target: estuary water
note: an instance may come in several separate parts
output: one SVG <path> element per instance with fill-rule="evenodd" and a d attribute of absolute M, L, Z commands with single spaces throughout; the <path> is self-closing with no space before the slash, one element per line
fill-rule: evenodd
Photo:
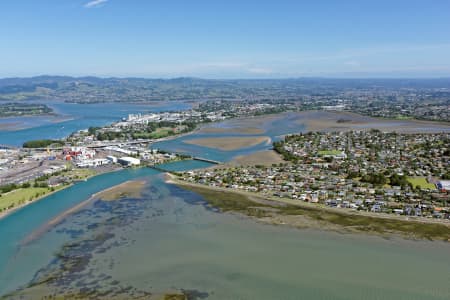
<path fill-rule="evenodd" d="M 124 170 L 101 175 L 63 190 L 25 207 L 0 220 L 0 294 L 9 299 L 39 299 L 45 296 L 59 294 L 84 296 L 93 299 L 126 299 L 139 298 L 160 299 L 164 294 L 182 292 L 189 295 L 191 299 L 437 299 L 450 299 L 450 244 L 441 242 L 409 241 L 395 238 L 388 240 L 378 237 L 296 229 L 259 223 L 252 219 L 234 214 L 224 214 L 208 207 L 201 196 L 165 182 L 162 173 L 148 168 Z M 233 151 L 223 151 L 183 143 L 188 138 L 247 135 L 236 133 L 195 133 L 176 139 L 159 143 L 153 147 L 176 151 L 180 151 L 227 162 L 235 156 L 271 148 L 266 143 Z M 106 201 L 97 198 L 85 203 L 95 193 L 129 180 L 142 180 L 146 182 L 141 197 Z M 260 124 L 265 132 L 258 134 L 277 139 L 281 135 L 303 130 L 304 126 L 287 116 L 269 119 Z M 184 161 L 161 166 L 166 169 L 177 171 L 207 167 L 207 163 L 196 161 Z M 234 120 L 210 125 L 227 128 L 237 125 Z M 69 210 L 80 203 L 86 204 L 76 210 Z M 50 222 L 59 216 L 59 222 Z"/>
<path fill-rule="evenodd" d="M 57 102 L 45 103 L 52 108 L 57 115 L 55 116 L 39 116 L 4 118 L 0 118 L 0 125 L 12 124 L 4 129 L 0 131 L 0 144 L 4 145 L 21 146 L 25 141 L 39 139 L 57 139 L 65 137 L 78 130 L 86 129 L 92 126 L 103 126 L 120 120 L 129 114 L 168 111 L 176 111 L 189 109 L 191 105 L 185 102 L 172 102 L 149 104 L 133 104 L 111 103 L 89 104 L 77 104 Z"/>
<path fill-rule="evenodd" d="M 217 123 L 210 124 L 204 127 L 211 129 L 222 129 L 231 130 L 228 132 L 196 132 L 182 136 L 176 139 L 168 140 L 152 144 L 151 147 L 155 149 L 160 149 L 168 151 L 182 153 L 205 158 L 221 162 L 231 161 L 235 156 L 245 155 L 264 150 L 272 149 L 272 142 L 277 140 L 281 139 L 284 135 L 301 132 L 305 131 L 305 125 L 294 121 L 298 119 L 296 113 L 287 113 L 277 116 L 270 116 L 258 118 L 254 118 L 239 120 L 229 120 Z M 207 147 L 186 143 L 186 141 L 193 139 L 213 138 L 224 137 L 263 137 L 261 136 L 270 137 L 271 143 L 263 142 L 254 146 L 246 147 L 231 151 L 226 151 L 218 149 Z M 241 128 L 257 126 L 261 133 L 252 133 L 240 132 Z"/>
<path fill-rule="evenodd" d="M 76 185 L 35 204 L 0 221 L 2 242 L 1 253 L 1 291 L 5 293 L 20 288 L 14 293 L 6 295 L 11 299 L 35 299 L 44 295 L 60 294 L 89 295 L 93 298 L 102 297 L 106 299 L 154 296 L 177 292 L 186 292 L 194 299 L 445 299 L 449 298 L 450 245 L 438 242 L 387 240 L 381 238 L 297 229 L 260 224 L 249 218 L 232 214 L 222 214 L 208 207 L 199 195 L 165 183 L 161 174 L 148 168 L 110 173 Z M 45 234 L 29 241 L 28 237 L 38 232 L 43 223 L 97 191 L 121 181 L 138 178 L 147 182 L 142 197 L 109 201 L 95 200 L 65 218 L 63 222 L 49 228 Z M 204 163 L 188 161 L 165 166 L 176 170 L 204 167 Z"/>

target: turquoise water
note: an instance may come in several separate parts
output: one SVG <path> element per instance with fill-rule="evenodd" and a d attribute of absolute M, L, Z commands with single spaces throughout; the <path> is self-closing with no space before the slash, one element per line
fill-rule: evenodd
<path fill-rule="evenodd" d="M 268 143 L 264 142 L 258 145 L 231 151 L 227 151 L 190 144 L 184 142 L 188 140 L 202 138 L 233 137 L 237 136 L 244 137 L 252 137 L 265 136 L 270 137 L 272 141 L 279 140 L 283 135 L 305 131 L 305 125 L 294 121 L 298 118 L 295 113 L 289 113 L 275 118 L 269 118 L 257 126 L 265 132 L 258 134 L 232 133 L 203 133 L 195 132 L 176 139 L 155 143 L 151 147 L 155 149 L 160 149 L 193 155 L 217 161 L 224 162 L 231 160 L 235 156 L 251 154 L 257 151 L 267 150 L 272 148 L 272 143 Z M 212 124 L 207 127 L 216 128 L 226 128 L 231 129 L 242 125 L 243 120 L 231 120 Z"/>
<path fill-rule="evenodd" d="M 147 185 L 142 198 L 107 202 L 99 200 L 68 216 L 64 222 L 50 229 L 44 236 L 17 250 L 5 270 L 8 289 L 29 282 L 36 283 L 52 273 L 58 279 L 46 286 L 48 294 L 71 293 L 94 291 L 94 295 L 102 294 L 105 300 L 116 295 L 140 296 L 145 293 L 160 294 L 175 291 L 193 291 L 197 295 L 209 299 L 430 299 L 447 299 L 450 294 L 449 253 L 450 245 L 438 242 L 419 242 L 332 233 L 259 224 L 248 218 L 231 214 L 222 214 L 208 208 L 200 196 L 172 185 L 165 184 L 161 176 L 149 170 L 135 170 L 99 176 L 98 182 L 119 180 L 123 176 L 146 179 Z M 83 262 L 81 267 L 69 272 L 65 271 L 66 260 L 52 256 L 56 251 L 63 257 L 75 257 Z M 88 181 L 84 187 L 78 186 L 77 191 L 86 190 L 84 197 L 97 190 L 95 181 Z M 36 297 L 36 290 L 24 289 L 21 295 L 26 299 Z M 184 162 L 174 165 L 175 169 L 193 168 L 192 164 Z M 102 234 L 107 238 L 98 243 L 92 243 Z M 61 246 L 70 241 L 70 248 Z"/>
<path fill-rule="evenodd" d="M 0 124 L 9 123 L 18 123 L 13 130 L 0 130 L 0 144 L 7 145 L 20 146 L 26 141 L 36 139 L 56 139 L 65 137 L 77 130 L 86 129 L 91 126 L 103 126 L 118 121 L 132 113 L 141 113 L 184 110 L 191 108 L 190 104 L 182 102 L 170 102 L 162 104 L 151 104 L 147 105 L 111 103 L 103 104 L 81 104 L 59 103 L 47 103 L 58 115 L 57 117 L 45 116 L 10 118 L 0 118 Z"/>
<path fill-rule="evenodd" d="M 0 295 L 19 289 L 25 299 L 36 298 L 40 290 L 25 288 L 29 283 L 34 284 L 51 275 L 56 278 L 45 286 L 44 294 L 90 292 L 102 293 L 105 300 L 115 295 L 125 298 L 153 294 L 162 294 L 172 291 L 188 291 L 201 299 L 448 299 L 450 295 L 450 243 L 423 241 L 419 242 L 306 230 L 261 224 L 242 216 L 220 213 L 206 206 L 201 196 L 164 182 L 161 173 L 148 168 L 124 170 L 101 175 L 66 189 L 27 206 L 0 220 Z M 99 200 L 87 203 L 83 208 L 63 218 L 63 222 L 50 226 L 45 225 L 51 220 L 104 189 L 132 179 L 143 179 L 147 182 L 142 198 L 107 202 Z M 160 149 L 166 147 L 171 150 L 184 149 L 196 155 L 226 161 L 237 155 L 270 148 L 264 144 L 237 151 L 220 151 L 182 143 L 185 139 L 203 137 L 211 135 L 195 133 L 191 135 L 159 144 Z M 272 119 L 261 125 L 267 132 L 260 134 L 275 139 L 284 134 L 304 129 L 288 115 L 283 118 Z M 204 167 L 209 164 L 196 161 L 183 161 L 162 166 L 171 170 L 187 170 Z M 67 271 L 67 259 L 77 258 L 77 268 Z M 215 126 L 233 127 L 233 121 L 210 125 Z M 229 136 L 234 134 L 223 133 L 212 136 Z"/>
<path fill-rule="evenodd" d="M 53 219 L 63 212 L 73 207 L 98 192 L 126 181 L 160 173 L 150 168 L 140 168 L 138 169 L 127 169 L 115 172 L 108 173 L 97 176 L 85 182 L 80 182 L 66 189 L 51 195 L 37 202 L 32 203 L 24 208 L 16 211 L 0 220 L 0 295 L 10 287 L 16 287 L 19 283 L 22 284 L 31 279 L 34 273 L 41 267 L 43 262 L 51 259 L 54 253 L 46 247 L 36 247 L 31 243 L 25 243 L 30 235 L 39 230 L 44 224 Z M 174 163 L 166 167 L 175 171 L 180 170 L 201 168 L 210 165 L 206 163 L 197 161 L 187 161 L 180 163 Z M 50 245 L 50 249 L 57 249 L 56 246 L 61 244 L 61 240 L 57 238 L 45 244 Z M 30 249 L 37 250 L 30 252 L 34 255 L 27 254 Z M 21 253 L 27 253 L 21 256 Z"/>

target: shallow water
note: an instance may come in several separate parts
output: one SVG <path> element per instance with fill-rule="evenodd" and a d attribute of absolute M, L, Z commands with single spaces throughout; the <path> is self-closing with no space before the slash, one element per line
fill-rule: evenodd
<path fill-rule="evenodd" d="M 193 193 L 165 183 L 157 171 L 143 168 L 126 170 L 102 175 L 73 186 L 17 211 L 0 221 L 0 295 L 18 289 L 27 298 L 35 298 L 38 288 L 45 288 L 44 293 L 83 292 L 96 291 L 108 299 L 113 296 L 138 296 L 184 290 L 199 298 L 220 299 L 450 299 L 450 247 L 449 243 L 407 241 L 398 239 L 388 240 L 377 237 L 369 237 L 264 225 L 242 216 L 219 213 L 207 207 L 201 197 Z M 132 179 L 145 179 L 148 183 L 142 199 L 125 199 L 109 202 L 93 201 L 74 214 L 68 215 L 61 224 L 46 228 L 46 223 L 99 191 Z M 194 134 L 161 143 L 155 147 L 174 151 L 181 149 L 198 156 L 227 161 L 235 156 L 269 148 L 266 143 L 236 151 L 223 151 L 182 143 L 186 139 L 211 136 L 234 136 L 228 133 Z M 261 125 L 266 131 L 261 134 L 276 138 L 280 135 L 304 130 L 304 126 L 295 121 L 295 116 L 288 114 L 286 118 L 269 120 Z M 195 161 L 183 161 L 162 166 L 176 171 L 205 167 L 206 163 Z M 27 284 L 38 282 L 51 274 L 57 279 L 30 289 Z M 211 126 L 233 126 L 226 122 Z M 47 232 L 39 232 L 43 225 Z"/>
<path fill-rule="evenodd" d="M 62 256 L 82 257 L 82 267 L 66 272 L 61 270 L 68 265 L 64 259 L 50 259 L 33 280 L 37 281 L 49 274 L 55 275 L 58 279 L 45 286 L 53 293 L 91 291 L 110 297 L 124 293 L 130 295 L 139 295 L 145 292 L 153 294 L 163 294 L 169 291 L 193 291 L 208 299 L 447 299 L 450 294 L 449 279 L 449 245 L 437 242 L 418 242 L 399 240 L 385 240 L 378 237 L 369 238 L 357 235 L 347 235 L 259 224 L 248 218 L 230 214 L 222 214 L 208 208 L 199 196 L 193 193 L 163 182 L 160 175 L 147 175 L 148 185 L 141 199 L 126 199 L 110 202 L 96 201 L 81 211 L 68 217 L 65 222 L 52 229 L 46 236 L 19 252 L 18 256 L 26 256 L 46 248 L 54 248 L 55 241 L 76 241 L 76 247 L 66 248 L 56 248 Z M 102 234 L 107 236 L 96 243 L 92 243 Z"/>
<path fill-rule="evenodd" d="M 239 133 L 239 127 L 253 127 L 255 119 L 250 119 L 250 122 L 243 120 L 229 120 L 222 122 L 206 125 L 206 127 L 215 128 L 238 128 L 237 132 L 215 132 L 211 133 L 199 132 L 195 132 L 181 137 L 152 144 L 152 149 L 162 149 L 167 151 L 171 151 L 188 154 L 222 162 L 230 161 L 237 156 L 250 154 L 258 151 L 267 150 L 272 148 L 272 143 L 263 142 L 257 145 L 230 151 L 227 151 L 190 144 L 183 142 L 192 139 L 219 137 L 256 137 L 265 136 L 270 137 L 272 141 L 278 141 L 283 135 L 301 132 L 305 130 L 305 126 L 294 121 L 298 116 L 292 112 L 275 117 L 271 116 L 266 118 L 258 118 L 258 127 L 264 131 L 259 134 L 251 134 Z"/>
<path fill-rule="evenodd" d="M 103 174 L 90 179 L 85 182 L 80 182 L 70 187 L 21 208 L 0 220 L 0 295 L 9 288 L 22 284 L 31 279 L 35 272 L 46 262 L 52 259 L 57 246 L 61 244 L 61 236 L 48 238 L 45 234 L 41 236 L 39 231 L 48 222 L 98 192 L 126 181 L 160 173 L 150 168 L 141 168 L 139 169 L 127 169 L 115 172 Z M 171 170 L 192 169 L 208 166 L 207 163 L 196 161 L 186 161 L 171 164 L 166 168 Z M 46 240 L 45 244 L 26 243 L 34 233 L 39 233 L 40 240 Z"/>
<path fill-rule="evenodd" d="M 57 139 L 65 137 L 78 130 L 86 129 L 92 126 L 103 126 L 120 120 L 129 114 L 179 110 L 185 110 L 191 107 L 188 103 L 174 101 L 163 104 L 126 104 L 118 103 L 84 104 L 77 104 L 52 102 L 47 104 L 54 109 L 58 116 L 36 116 L 28 117 L 0 118 L 0 124 L 15 123 L 13 127 L 6 130 L 0 130 L 0 144 L 18 146 L 22 145 L 25 141 L 37 139 Z"/>

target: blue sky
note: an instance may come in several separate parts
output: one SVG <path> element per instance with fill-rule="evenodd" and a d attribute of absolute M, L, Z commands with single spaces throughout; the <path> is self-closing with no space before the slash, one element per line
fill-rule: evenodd
<path fill-rule="evenodd" d="M 267 78 L 317 76 L 330 77 L 435 77 L 450 76 L 450 1 L 446 0 L 379 0 L 375 1 L 327 0 L 308 1 L 294 0 L 226 0 L 34 0 L 0 1 L 0 77 L 37 75 L 41 74 L 76 75 L 162 77 L 195 76 L 209 78 Z"/>

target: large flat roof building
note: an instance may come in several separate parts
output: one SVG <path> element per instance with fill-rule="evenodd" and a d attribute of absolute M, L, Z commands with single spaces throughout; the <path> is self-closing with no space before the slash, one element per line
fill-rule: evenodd
<path fill-rule="evenodd" d="M 131 166 L 140 165 L 140 160 L 136 158 L 130 157 L 122 157 L 117 160 L 118 162 L 119 163 L 124 166 Z"/>

